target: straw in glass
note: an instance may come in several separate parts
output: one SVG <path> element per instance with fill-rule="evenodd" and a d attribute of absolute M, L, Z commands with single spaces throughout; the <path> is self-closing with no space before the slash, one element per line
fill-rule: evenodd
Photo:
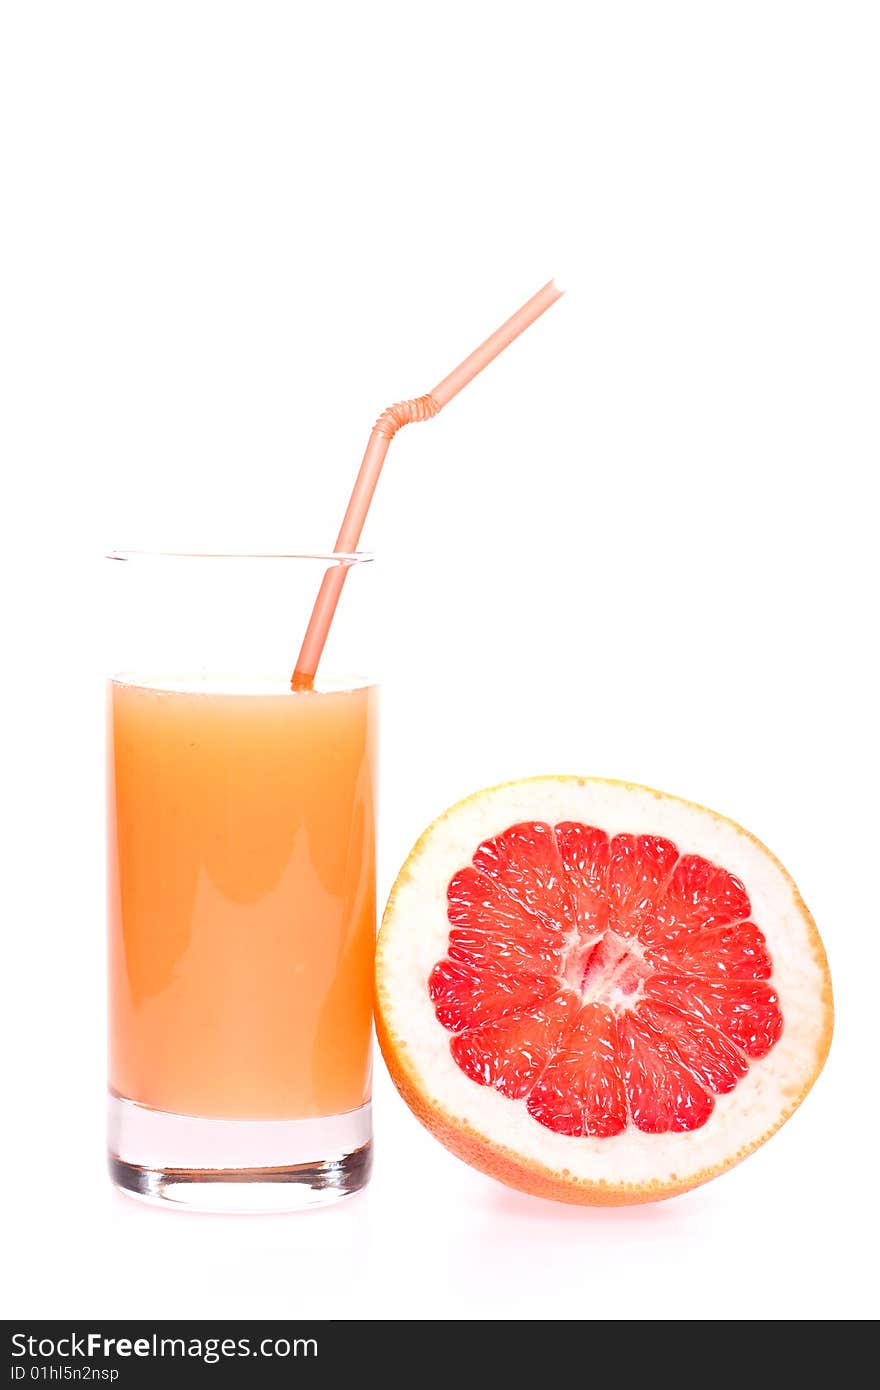
<path fill-rule="evenodd" d="M 381 414 L 373 427 L 334 547 L 335 554 L 356 551 L 367 514 L 391 440 L 402 426 L 431 418 L 561 296 L 563 291 L 551 280 L 532 297 L 426 395 L 392 405 Z M 326 571 L 305 634 L 291 683 L 293 690 L 311 689 L 349 566 L 339 561 Z"/>

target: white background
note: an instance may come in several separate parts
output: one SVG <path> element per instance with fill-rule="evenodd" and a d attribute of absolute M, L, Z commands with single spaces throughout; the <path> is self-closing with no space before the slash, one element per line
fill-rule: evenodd
<path fill-rule="evenodd" d="M 876 1312 L 877 970 L 876 522 L 878 319 L 878 13 L 871 3 L 447 3 L 443 5 L 7 1 L 0 12 L 3 525 L 3 734 L 4 1238 L 7 1315 L 679 1318 L 864 1318 Z M 384 661 L 381 894 L 425 823 L 448 803 L 486 783 L 546 771 L 604 774 L 649 783 L 711 805 L 745 823 L 791 867 L 826 939 L 836 987 L 838 1026 L 828 1067 L 800 1113 L 762 1152 L 711 1186 L 663 1205 L 614 1211 L 569 1209 L 507 1191 L 451 1158 L 414 1121 L 377 1066 L 375 1179 L 364 1197 L 308 1217 L 221 1219 L 146 1210 L 114 1194 L 103 1175 L 102 627 L 96 605 L 103 548 L 118 546 L 328 547 L 373 417 L 392 400 L 425 391 L 551 274 L 568 286 L 568 296 L 441 416 L 395 441 L 364 542 L 380 555 Z"/>

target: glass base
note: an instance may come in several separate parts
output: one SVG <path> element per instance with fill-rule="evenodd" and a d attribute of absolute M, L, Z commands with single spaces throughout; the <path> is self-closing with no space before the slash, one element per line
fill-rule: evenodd
<path fill-rule="evenodd" d="M 108 1152 L 111 1179 L 123 1192 L 149 1202 L 215 1212 L 261 1213 L 295 1211 L 333 1203 L 358 1191 L 368 1183 L 372 1165 L 371 1104 L 337 1116 L 294 1120 L 235 1120 L 199 1118 L 154 1110 L 111 1094 L 108 1101 Z"/>

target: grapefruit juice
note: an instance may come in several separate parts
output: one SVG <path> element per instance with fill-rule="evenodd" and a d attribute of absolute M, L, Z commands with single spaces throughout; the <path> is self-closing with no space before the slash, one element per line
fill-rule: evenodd
<path fill-rule="evenodd" d="M 308 1161 L 309 1145 L 329 1143 L 320 1121 L 363 1111 L 370 1097 L 371 991 L 375 919 L 374 822 L 376 735 L 376 687 L 342 682 L 294 694 L 285 682 L 116 679 L 109 686 L 109 1073 L 111 1100 L 125 1105 L 129 1132 L 160 1111 L 175 1128 L 172 1146 L 197 1155 L 193 1167 L 212 1168 L 197 1152 L 205 1121 L 252 1122 L 237 1152 L 245 1169 L 273 1161 L 247 1151 L 282 1133 L 279 1122 L 303 1122 L 293 1158 Z"/>

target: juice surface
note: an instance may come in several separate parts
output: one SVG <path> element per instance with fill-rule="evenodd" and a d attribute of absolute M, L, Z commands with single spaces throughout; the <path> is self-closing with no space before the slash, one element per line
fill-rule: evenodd
<path fill-rule="evenodd" d="M 110 683 L 109 773 L 110 1087 L 119 1095 L 153 1108 L 215 1118 L 283 1119 L 332 1115 L 356 1108 L 369 1099 L 372 972 L 375 920 L 375 790 L 376 690 L 366 685 L 293 694 L 281 685 L 198 685 L 198 681 L 140 684 L 117 678 Z"/>

